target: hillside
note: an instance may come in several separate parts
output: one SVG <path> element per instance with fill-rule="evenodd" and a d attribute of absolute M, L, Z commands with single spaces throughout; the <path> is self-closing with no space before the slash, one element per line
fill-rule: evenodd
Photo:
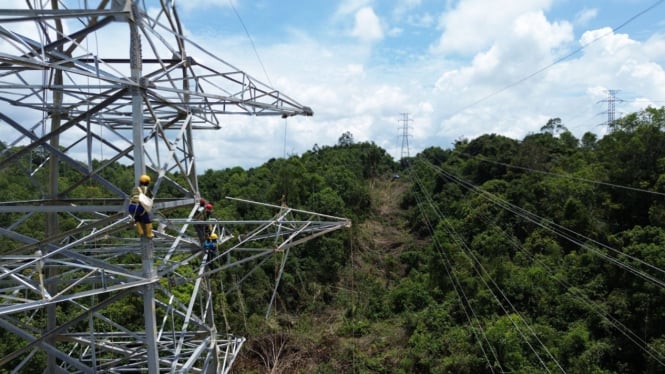
<path fill-rule="evenodd" d="M 333 302 L 321 310 L 305 314 L 280 313 L 263 328 L 257 336 L 250 337 L 245 352 L 234 368 L 234 372 L 278 373 L 349 372 L 369 370 L 368 361 L 383 362 L 376 367 L 395 366 L 406 336 L 399 322 L 391 324 L 389 320 L 371 322 L 361 316 L 356 316 L 357 311 L 374 308 L 372 303 L 385 301 L 389 291 L 404 275 L 405 267 L 400 264 L 400 255 L 414 244 L 408 229 L 407 215 L 399 206 L 409 188 L 408 183 L 388 175 L 369 181 L 370 211 L 365 220 L 357 225 L 347 236 L 354 244 L 350 261 L 335 286 L 336 291 Z"/>
<path fill-rule="evenodd" d="M 272 333 L 288 331 L 297 361 L 284 354 L 278 372 L 490 373 L 495 372 L 543 373 L 550 372 L 589 373 L 660 373 L 665 365 L 665 278 L 665 252 L 665 207 L 661 196 L 665 189 L 665 121 L 665 109 L 651 109 L 618 120 L 611 133 L 600 139 L 589 133 L 578 140 L 570 132 L 547 129 L 518 141 L 492 134 L 457 142 L 453 149 L 428 148 L 412 160 L 400 179 L 391 181 L 392 172 L 362 174 L 353 191 L 366 195 L 369 201 L 347 211 L 355 220 L 349 237 L 333 239 L 346 248 L 337 268 L 327 261 L 327 251 L 318 252 L 320 261 L 307 264 L 333 271 L 338 275 L 316 285 L 317 292 L 300 294 L 301 308 L 285 308 L 272 323 Z M 348 160 L 348 148 L 336 147 L 328 151 Z M 262 362 L 250 354 L 243 356 L 243 363 Z M 250 366 L 259 373 L 271 366 Z M 327 163 L 309 170 L 327 170 Z"/>

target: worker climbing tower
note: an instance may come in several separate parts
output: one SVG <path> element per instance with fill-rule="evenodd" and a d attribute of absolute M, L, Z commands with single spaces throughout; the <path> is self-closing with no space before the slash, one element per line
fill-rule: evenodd
<path fill-rule="evenodd" d="M 228 372 L 245 338 L 216 329 L 213 276 L 232 268 L 246 267 L 248 274 L 277 252 L 286 254 L 297 244 L 349 225 L 346 219 L 291 208 L 234 199 L 235 204 L 258 204 L 275 214 L 256 221 L 197 221 L 195 215 L 199 200 L 194 133 L 221 128 L 220 116 L 227 114 L 294 116 L 312 116 L 311 109 L 254 79 L 185 37 L 173 1 L 102 0 L 80 1 L 26 1 L 18 8 L 0 9 L 0 167 L 8 182 L 24 181 L 14 196 L 4 197 L 0 206 L 0 327 L 3 341 L 19 342 L 0 359 L 2 371 L 22 372 L 22 368 L 43 368 L 47 372 Z M 155 238 L 136 237 L 127 211 L 130 191 L 144 173 L 152 177 L 151 190 L 154 196 Z M 203 224 L 212 225 L 220 237 L 219 265 L 213 269 L 188 227 Z M 113 176 L 118 165 L 133 165 L 134 179 L 119 186 Z M 145 319 L 140 326 L 116 312 L 125 308 L 141 308 Z M 68 185 L 61 185 L 61 175 L 67 175 Z M 180 216 L 168 212 L 186 212 Z"/>

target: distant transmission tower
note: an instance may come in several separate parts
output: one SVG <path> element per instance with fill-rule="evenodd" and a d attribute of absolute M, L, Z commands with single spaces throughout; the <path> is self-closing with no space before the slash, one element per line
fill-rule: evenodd
<path fill-rule="evenodd" d="M 623 100 L 616 97 L 618 90 L 609 89 L 611 90 L 607 90 L 608 95 L 606 100 L 605 99 L 598 102 L 607 102 L 607 119 L 606 126 L 611 129 L 613 129 L 613 125 L 615 121 L 616 106 L 616 102 L 623 102 Z"/>
<path fill-rule="evenodd" d="M 400 127 L 401 133 L 401 148 L 400 159 L 403 160 L 410 157 L 409 140 L 410 134 L 409 136 L 409 131 L 410 125 L 408 124 L 412 121 L 409 117 L 409 113 L 401 113 L 401 118 L 398 122 L 402 123 Z"/>

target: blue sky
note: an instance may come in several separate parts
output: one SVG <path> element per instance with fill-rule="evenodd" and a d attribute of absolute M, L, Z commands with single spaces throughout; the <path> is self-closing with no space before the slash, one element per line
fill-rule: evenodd
<path fill-rule="evenodd" d="M 541 128 L 549 118 L 559 117 L 578 138 L 588 130 L 602 136 L 607 115 L 607 89 L 618 90 L 616 116 L 653 106 L 665 106 L 665 5 L 663 1 L 639 0 L 574 1 L 570 0 L 477 0 L 447 1 L 409 0 L 284 1 L 202 0 L 179 2 L 181 16 L 190 36 L 218 54 L 221 58 L 310 107 L 316 112 L 313 118 L 269 119 L 233 119 L 216 136 L 223 156 L 211 164 L 204 160 L 215 157 L 212 150 L 198 155 L 205 168 L 236 166 L 255 167 L 272 157 L 303 153 L 315 145 L 335 145 L 342 132 L 351 131 L 356 141 L 373 141 L 397 158 L 401 153 L 399 136 L 401 113 L 409 113 L 411 156 L 429 146 L 450 147 L 456 139 L 471 139 L 486 133 L 498 133 L 518 139 Z"/>

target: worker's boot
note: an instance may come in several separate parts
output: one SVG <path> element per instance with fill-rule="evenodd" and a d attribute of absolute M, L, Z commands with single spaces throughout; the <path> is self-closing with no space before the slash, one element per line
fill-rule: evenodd
<path fill-rule="evenodd" d="M 140 236 L 142 236 L 144 235 L 144 231 L 141 222 L 136 222 L 135 225 L 137 234 Z"/>
<path fill-rule="evenodd" d="M 151 239 L 155 236 L 154 235 L 152 231 L 153 230 L 152 223 L 146 223 L 145 226 L 145 233 L 147 238 Z"/>

